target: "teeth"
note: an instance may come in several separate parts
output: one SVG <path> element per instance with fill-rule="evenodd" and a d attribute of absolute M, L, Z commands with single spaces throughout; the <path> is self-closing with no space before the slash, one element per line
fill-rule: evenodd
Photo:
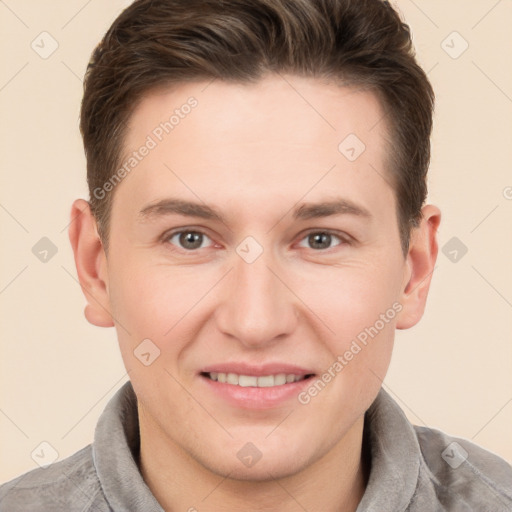
<path fill-rule="evenodd" d="M 254 387 L 258 386 L 258 377 L 253 376 L 249 376 L 241 375 L 238 378 L 238 385 L 243 387 L 247 387 L 251 386 Z"/>
<path fill-rule="evenodd" d="M 274 386 L 274 376 L 270 375 L 268 376 L 262 376 L 258 377 L 258 387 L 270 387 Z"/>
<path fill-rule="evenodd" d="M 236 385 L 238 385 L 239 382 L 238 375 L 233 373 L 228 373 L 226 382 L 229 384 Z"/>
<path fill-rule="evenodd" d="M 306 378 L 303 375 L 283 374 L 260 376 L 239 375 L 232 373 L 211 372 L 207 375 L 212 379 L 221 383 L 227 383 L 233 385 L 238 385 L 242 387 L 271 387 L 283 385 L 287 383 L 297 382 Z"/>

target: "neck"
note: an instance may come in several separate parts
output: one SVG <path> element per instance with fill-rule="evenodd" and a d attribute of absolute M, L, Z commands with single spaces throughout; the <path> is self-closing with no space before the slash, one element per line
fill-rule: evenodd
<path fill-rule="evenodd" d="M 296 511 L 302 508 L 311 512 L 355 512 L 364 492 L 368 480 L 369 466 L 365 461 L 362 448 L 364 416 L 361 416 L 340 441 L 323 457 L 291 476 L 261 481 L 236 480 L 211 472 L 157 429 L 148 425 L 147 421 L 140 421 L 141 442 L 139 463 L 143 479 L 165 511 L 177 510 L 208 512 L 250 510 L 261 512 L 276 511 L 276 503 L 280 512 Z"/>

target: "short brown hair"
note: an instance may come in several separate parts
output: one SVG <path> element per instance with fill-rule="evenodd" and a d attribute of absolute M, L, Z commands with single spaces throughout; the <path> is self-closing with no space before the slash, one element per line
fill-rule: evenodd
<path fill-rule="evenodd" d="M 97 221 L 99 234 L 106 251 L 108 247 L 108 229 L 113 191 L 98 199 L 94 191 L 102 187 L 115 173 L 120 161 L 127 124 L 135 107 L 145 94 L 156 87 L 192 81 L 218 79 L 229 82 L 250 83 L 259 80 L 268 72 L 283 72 L 308 77 L 325 78 L 370 89 L 376 93 L 386 114 L 386 126 L 390 134 L 390 140 L 386 173 L 390 177 L 397 199 L 397 214 L 402 250 L 407 255 L 411 228 L 418 226 L 427 192 L 426 176 L 429 164 L 434 93 L 425 73 L 416 62 L 409 29 L 389 3 L 381 0 L 137 0 L 119 15 L 94 51 L 85 76 L 80 125 L 87 161 L 87 172 L 91 209 Z"/>

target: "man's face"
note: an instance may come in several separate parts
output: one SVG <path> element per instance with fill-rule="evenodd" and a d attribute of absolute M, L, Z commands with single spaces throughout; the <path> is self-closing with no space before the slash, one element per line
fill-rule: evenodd
<path fill-rule="evenodd" d="M 125 144 L 128 155 L 152 139 L 156 144 L 115 189 L 110 228 L 107 291 L 123 358 L 139 402 L 141 430 L 147 436 L 178 447 L 206 469 L 240 479 L 261 479 L 294 474 L 343 444 L 375 397 L 389 365 L 397 319 L 397 304 L 407 283 L 406 266 L 401 250 L 394 193 L 387 180 L 385 130 L 381 108 L 374 94 L 298 77 L 269 76 L 255 85 L 237 85 L 221 82 L 188 84 L 146 96 L 132 116 Z M 177 213 L 166 201 L 181 200 L 214 209 L 223 219 Z M 315 203 L 346 201 L 337 213 L 305 209 Z M 169 133 L 157 129 L 177 108 L 182 114 Z M 237 374 L 231 384 L 212 380 L 205 372 Z M 310 387 L 327 372 L 332 378 L 314 391 Z M 282 375 L 315 376 L 284 384 Z M 180 109 L 191 96 L 197 100 L 195 107 Z"/>

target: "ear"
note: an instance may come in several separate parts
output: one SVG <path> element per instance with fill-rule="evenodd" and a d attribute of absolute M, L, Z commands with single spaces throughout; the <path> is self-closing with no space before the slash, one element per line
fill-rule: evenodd
<path fill-rule="evenodd" d="M 113 327 L 114 323 L 111 315 L 108 291 L 108 277 L 106 256 L 97 229 L 96 221 L 91 211 L 89 203 L 82 199 L 74 200 L 71 211 L 71 223 L 69 229 L 69 237 L 74 254 L 74 258 L 80 285 L 87 301 L 84 313 L 86 318 L 91 324 L 101 327 Z"/>
<path fill-rule="evenodd" d="M 435 205 L 427 205 L 422 208 L 422 219 L 420 225 L 412 231 L 409 249 L 406 259 L 406 268 L 400 301 L 403 307 L 398 316 L 396 327 L 400 329 L 407 329 L 417 324 L 423 315 L 434 268 L 438 252 L 437 232 L 441 219 L 441 212 Z"/>

